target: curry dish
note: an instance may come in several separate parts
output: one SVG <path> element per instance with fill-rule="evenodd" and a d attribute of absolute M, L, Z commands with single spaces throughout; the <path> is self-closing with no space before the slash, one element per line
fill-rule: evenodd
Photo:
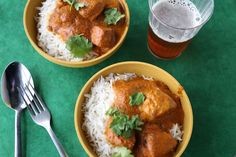
<path fill-rule="evenodd" d="M 105 53 L 117 44 L 121 37 L 124 32 L 126 25 L 125 13 L 123 8 L 119 1 L 120 0 L 79 0 L 73 1 L 74 4 L 78 3 L 78 5 L 84 5 L 81 7 L 73 7 L 73 3 L 71 6 L 72 1 L 68 0 L 57 0 L 57 4 L 56 8 L 49 18 L 48 30 L 58 35 L 66 42 L 70 37 L 77 35 L 83 35 L 89 41 L 93 44 L 92 51 L 96 52 L 99 56 Z M 114 24 L 104 22 L 105 20 L 105 11 L 112 8 L 120 14 L 122 15 Z"/>
<path fill-rule="evenodd" d="M 137 77 L 127 81 L 123 80 L 118 80 L 113 83 L 113 88 L 115 95 L 115 99 L 112 107 L 118 109 L 120 113 L 126 115 L 130 118 L 133 116 L 138 116 L 143 123 L 139 130 L 132 130 L 132 134 L 127 138 L 127 136 L 121 136 L 117 134 L 117 130 L 112 130 L 112 124 L 114 121 L 114 116 L 110 116 L 106 126 L 105 133 L 107 141 L 113 146 L 125 147 L 131 150 L 135 157 L 172 157 L 176 150 L 178 145 L 181 140 L 177 140 L 171 135 L 170 131 L 173 125 L 176 124 L 183 126 L 184 114 L 181 103 L 179 97 L 171 92 L 167 85 L 159 81 L 155 80 L 148 80 L 141 77 Z M 137 102 L 132 104 L 131 100 L 134 93 L 139 93 L 138 97 L 133 98 L 139 98 L 140 102 L 135 101 Z"/>

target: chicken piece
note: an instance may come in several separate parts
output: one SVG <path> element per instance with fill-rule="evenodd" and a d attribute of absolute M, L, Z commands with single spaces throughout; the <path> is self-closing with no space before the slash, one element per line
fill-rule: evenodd
<path fill-rule="evenodd" d="M 72 34 L 72 33 L 71 29 L 66 29 L 71 25 L 73 24 L 75 17 L 76 19 L 76 14 L 75 14 L 72 12 L 70 12 L 70 7 L 68 6 L 61 6 L 57 8 L 56 8 L 54 12 L 53 12 L 49 18 L 49 20 L 48 29 L 53 32 L 57 34 L 60 34 L 63 39 L 64 39 L 68 36 L 71 36 Z"/>
<path fill-rule="evenodd" d="M 114 106 L 115 106 L 120 110 L 124 112 L 129 115 L 139 114 L 141 119 L 144 121 L 152 121 L 154 120 L 161 115 L 165 113 L 171 109 L 176 107 L 177 106 L 174 100 L 168 95 L 159 89 L 156 83 L 156 81 L 148 80 L 144 80 L 143 78 L 139 77 L 128 81 L 120 80 L 113 83 L 113 89 L 115 93 L 115 101 Z M 139 106 L 130 106 L 129 103 L 130 99 L 128 98 L 133 94 L 138 92 L 142 92 L 145 96 L 145 100 L 142 105 L 141 103 Z"/>
<path fill-rule="evenodd" d="M 164 157 L 168 156 L 170 157 L 177 145 L 177 141 L 168 133 L 161 130 L 158 125 L 154 124 L 146 124 L 143 128 L 141 133 L 140 134 L 138 144 L 134 151 L 135 156 L 138 157 Z"/>
<path fill-rule="evenodd" d="M 91 21 L 93 20 L 100 15 L 103 10 L 104 10 L 105 4 L 103 0 L 79 0 L 79 2 L 84 2 L 86 5 L 86 7 L 80 8 L 79 13 L 81 16 L 87 19 L 90 19 Z"/>
<path fill-rule="evenodd" d="M 63 6 L 58 6 L 49 18 L 49 22 L 48 27 L 49 31 L 51 31 L 61 36 L 61 38 L 65 41 L 71 36 L 79 34 L 83 34 L 86 38 L 90 38 L 90 33 L 91 23 L 89 20 L 85 20 L 83 17 L 78 14 L 76 10 L 72 9 L 71 11 L 70 6 L 65 3 L 63 3 Z"/>
<path fill-rule="evenodd" d="M 175 101 L 168 95 L 157 88 L 156 89 L 148 90 L 144 92 L 146 98 L 145 102 L 141 105 L 139 106 L 140 116 L 142 120 L 148 121 L 152 121 L 156 119 L 159 116 L 165 113 L 171 109 L 176 107 L 177 106 Z"/>
<path fill-rule="evenodd" d="M 132 150 L 132 149 L 134 146 L 136 141 L 135 134 L 134 134 L 129 138 L 127 139 L 121 136 L 117 136 L 112 130 L 110 127 L 111 121 L 112 123 L 112 118 L 110 118 L 107 123 L 105 131 L 106 139 L 108 142 L 114 146 L 122 146 L 126 147 L 131 150 Z"/>
<path fill-rule="evenodd" d="M 130 106 L 129 103 L 129 96 L 136 91 L 135 86 L 133 89 L 130 81 L 118 80 L 119 81 L 115 81 L 112 86 L 113 87 L 114 95 L 115 95 L 114 102 L 114 107 L 118 108 L 121 112 L 126 114 L 130 116 L 131 117 L 133 115 L 139 114 L 139 111 L 137 106 Z"/>
<path fill-rule="evenodd" d="M 91 30 L 91 40 L 93 44 L 99 47 L 106 48 L 112 48 L 116 43 L 116 36 L 115 31 L 111 28 L 110 28 L 103 26 L 93 26 L 93 28 Z"/>
<path fill-rule="evenodd" d="M 173 93 L 172 93 L 167 85 L 160 81 L 156 81 L 157 86 L 161 89 L 159 90 L 161 90 L 167 94 L 174 100 L 175 100 L 175 101 L 177 104 L 181 104 L 179 96 Z"/>

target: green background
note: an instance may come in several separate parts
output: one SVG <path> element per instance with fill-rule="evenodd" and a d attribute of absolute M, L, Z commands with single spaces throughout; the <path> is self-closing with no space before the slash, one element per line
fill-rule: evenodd
<path fill-rule="evenodd" d="M 194 115 L 194 128 L 192 137 L 187 149 L 183 155 L 185 157 L 233 157 L 236 153 L 236 83 L 236 5 L 236 0 L 215 0 L 215 11 L 212 18 L 193 40 L 183 55 L 176 59 L 171 61 L 162 61 L 155 58 L 148 52 L 147 47 L 148 6 L 147 1 L 135 0 L 127 0 L 130 8 L 131 16 L 131 25 L 126 39 L 122 47 L 112 57 L 100 64 L 92 67 L 80 69 L 74 69 L 62 67 L 49 62 L 40 56 L 31 46 L 24 32 L 22 20 L 24 7 L 27 0 L 0 0 L 0 73 L 2 73 L 5 67 L 9 62 L 17 60 L 26 65 L 30 70 L 36 83 L 36 86 L 51 111 L 53 119 L 52 126 L 63 145 L 71 157 L 83 157 L 87 156 L 80 144 L 75 131 L 73 118 L 75 103 L 78 95 L 82 87 L 91 76 L 99 70 L 116 62 L 134 60 L 148 62 L 158 66 L 164 69 L 174 76 L 184 87 L 187 92 L 192 104 Z M 24 145 L 23 149 L 27 157 L 54 157 L 59 156 L 46 131 L 42 128 L 33 123 L 28 113 L 24 112 L 22 119 L 22 132 Z M 0 103 L 0 157 L 10 157 L 14 155 L 14 111 L 7 108 L 1 100 Z"/>

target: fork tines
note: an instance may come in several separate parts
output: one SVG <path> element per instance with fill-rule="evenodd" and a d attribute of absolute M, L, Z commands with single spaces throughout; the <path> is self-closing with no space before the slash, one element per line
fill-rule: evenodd
<path fill-rule="evenodd" d="M 25 88 L 21 86 L 19 86 L 21 87 L 17 89 L 21 91 L 19 92 L 21 95 L 29 110 L 31 115 L 36 115 L 42 112 L 43 111 L 45 111 L 45 106 L 44 106 L 42 101 L 39 97 L 37 93 L 33 87 L 32 86 L 30 82 L 28 86 L 26 83 Z"/>

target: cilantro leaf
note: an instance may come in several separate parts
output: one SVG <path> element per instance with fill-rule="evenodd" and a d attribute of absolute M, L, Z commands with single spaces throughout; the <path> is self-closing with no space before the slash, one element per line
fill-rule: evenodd
<path fill-rule="evenodd" d="M 120 113 L 119 110 L 116 108 L 110 108 L 107 112 L 106 114 L 112 116 L 112 121 L 109 127 L 110 127 L 115 134 L 119 136 L 121 136 L 127 139 L 131 137 L 135 129 L 136 130 L 141 131 L 141 127 L 144 123 L 141 120 L 138 115 L 135 115 L 130 118 L 128 117 L 130 116 Z"/>
<path fill-rule="evenodd" d="M 125 15 L 120 13 L 117 9 L 118 8 L 111 8 L 109 9 L 108 9 L 104 12 L 105 16 L 104 22 L 109 25 L 116 25 L 118 21 L 125 17 Z"/>
<path fill-rule="evenodd" d="M 73 6 L 74 6 L 74 7 L 78 12 L 79 10 L 79 9 L 84 7 L 88 5 L 84 2 L 76 2 L 76 0 L 62 0 L 65 2 L 69 4 L 70 6 L 70 11 Z"/>
<path fill-rule="evenodd" d="M 66 42 L 66 48 L 70 51 L 71 51 L 72 54 L 77 57 L 82 57 L 86 54 L 91 51 L 93 46 L 91 42 L 88 39 L 83 36 L 79 35 L 77 35 L 70 37 Z"/>
<path fill-rule="evenodd" d="M 109 108 L 107 112 L 106 111 L 106 115 L 112 116 L 117 115 L 121 114 L 120 113 L 118 109 L 116 108 Z"/>
<path fill-rule="evenodd" d="M 87 6 L 88 5 L 84 2 L 76 2 L 74 5 L 75 8 L 78 12 L 79 10 L 79 9 Z"/>
<path fill-rule="evenodd" d="M 129 101 L 130 106 L 132 106 L 136 105 L 137 106 L 143 103 L 145 99 L 145 95 L 141 92 L 137 93 L 135 93 L 130 96 L 129 99 L 130 97 L 130 103 Z"/>
<path fill-rule="evenodd" d="M 144 124 L 140 119 L 138 115 L 133 115 L 135 116 L 132 116 L 130 121 L 132 125 L 131 124 L 132 128 L 133 129 L 140 131 L 142 130 L 141 126 Z"/>
<path fill-rule="evenodd" d="M 117 147 L 116 146 L 115 151 L 112 155 L 112 157 L 134 157 L 134 154 L 133 156 L 131 151 L 132 150 L 130 150 L 125 147 Z"/>

